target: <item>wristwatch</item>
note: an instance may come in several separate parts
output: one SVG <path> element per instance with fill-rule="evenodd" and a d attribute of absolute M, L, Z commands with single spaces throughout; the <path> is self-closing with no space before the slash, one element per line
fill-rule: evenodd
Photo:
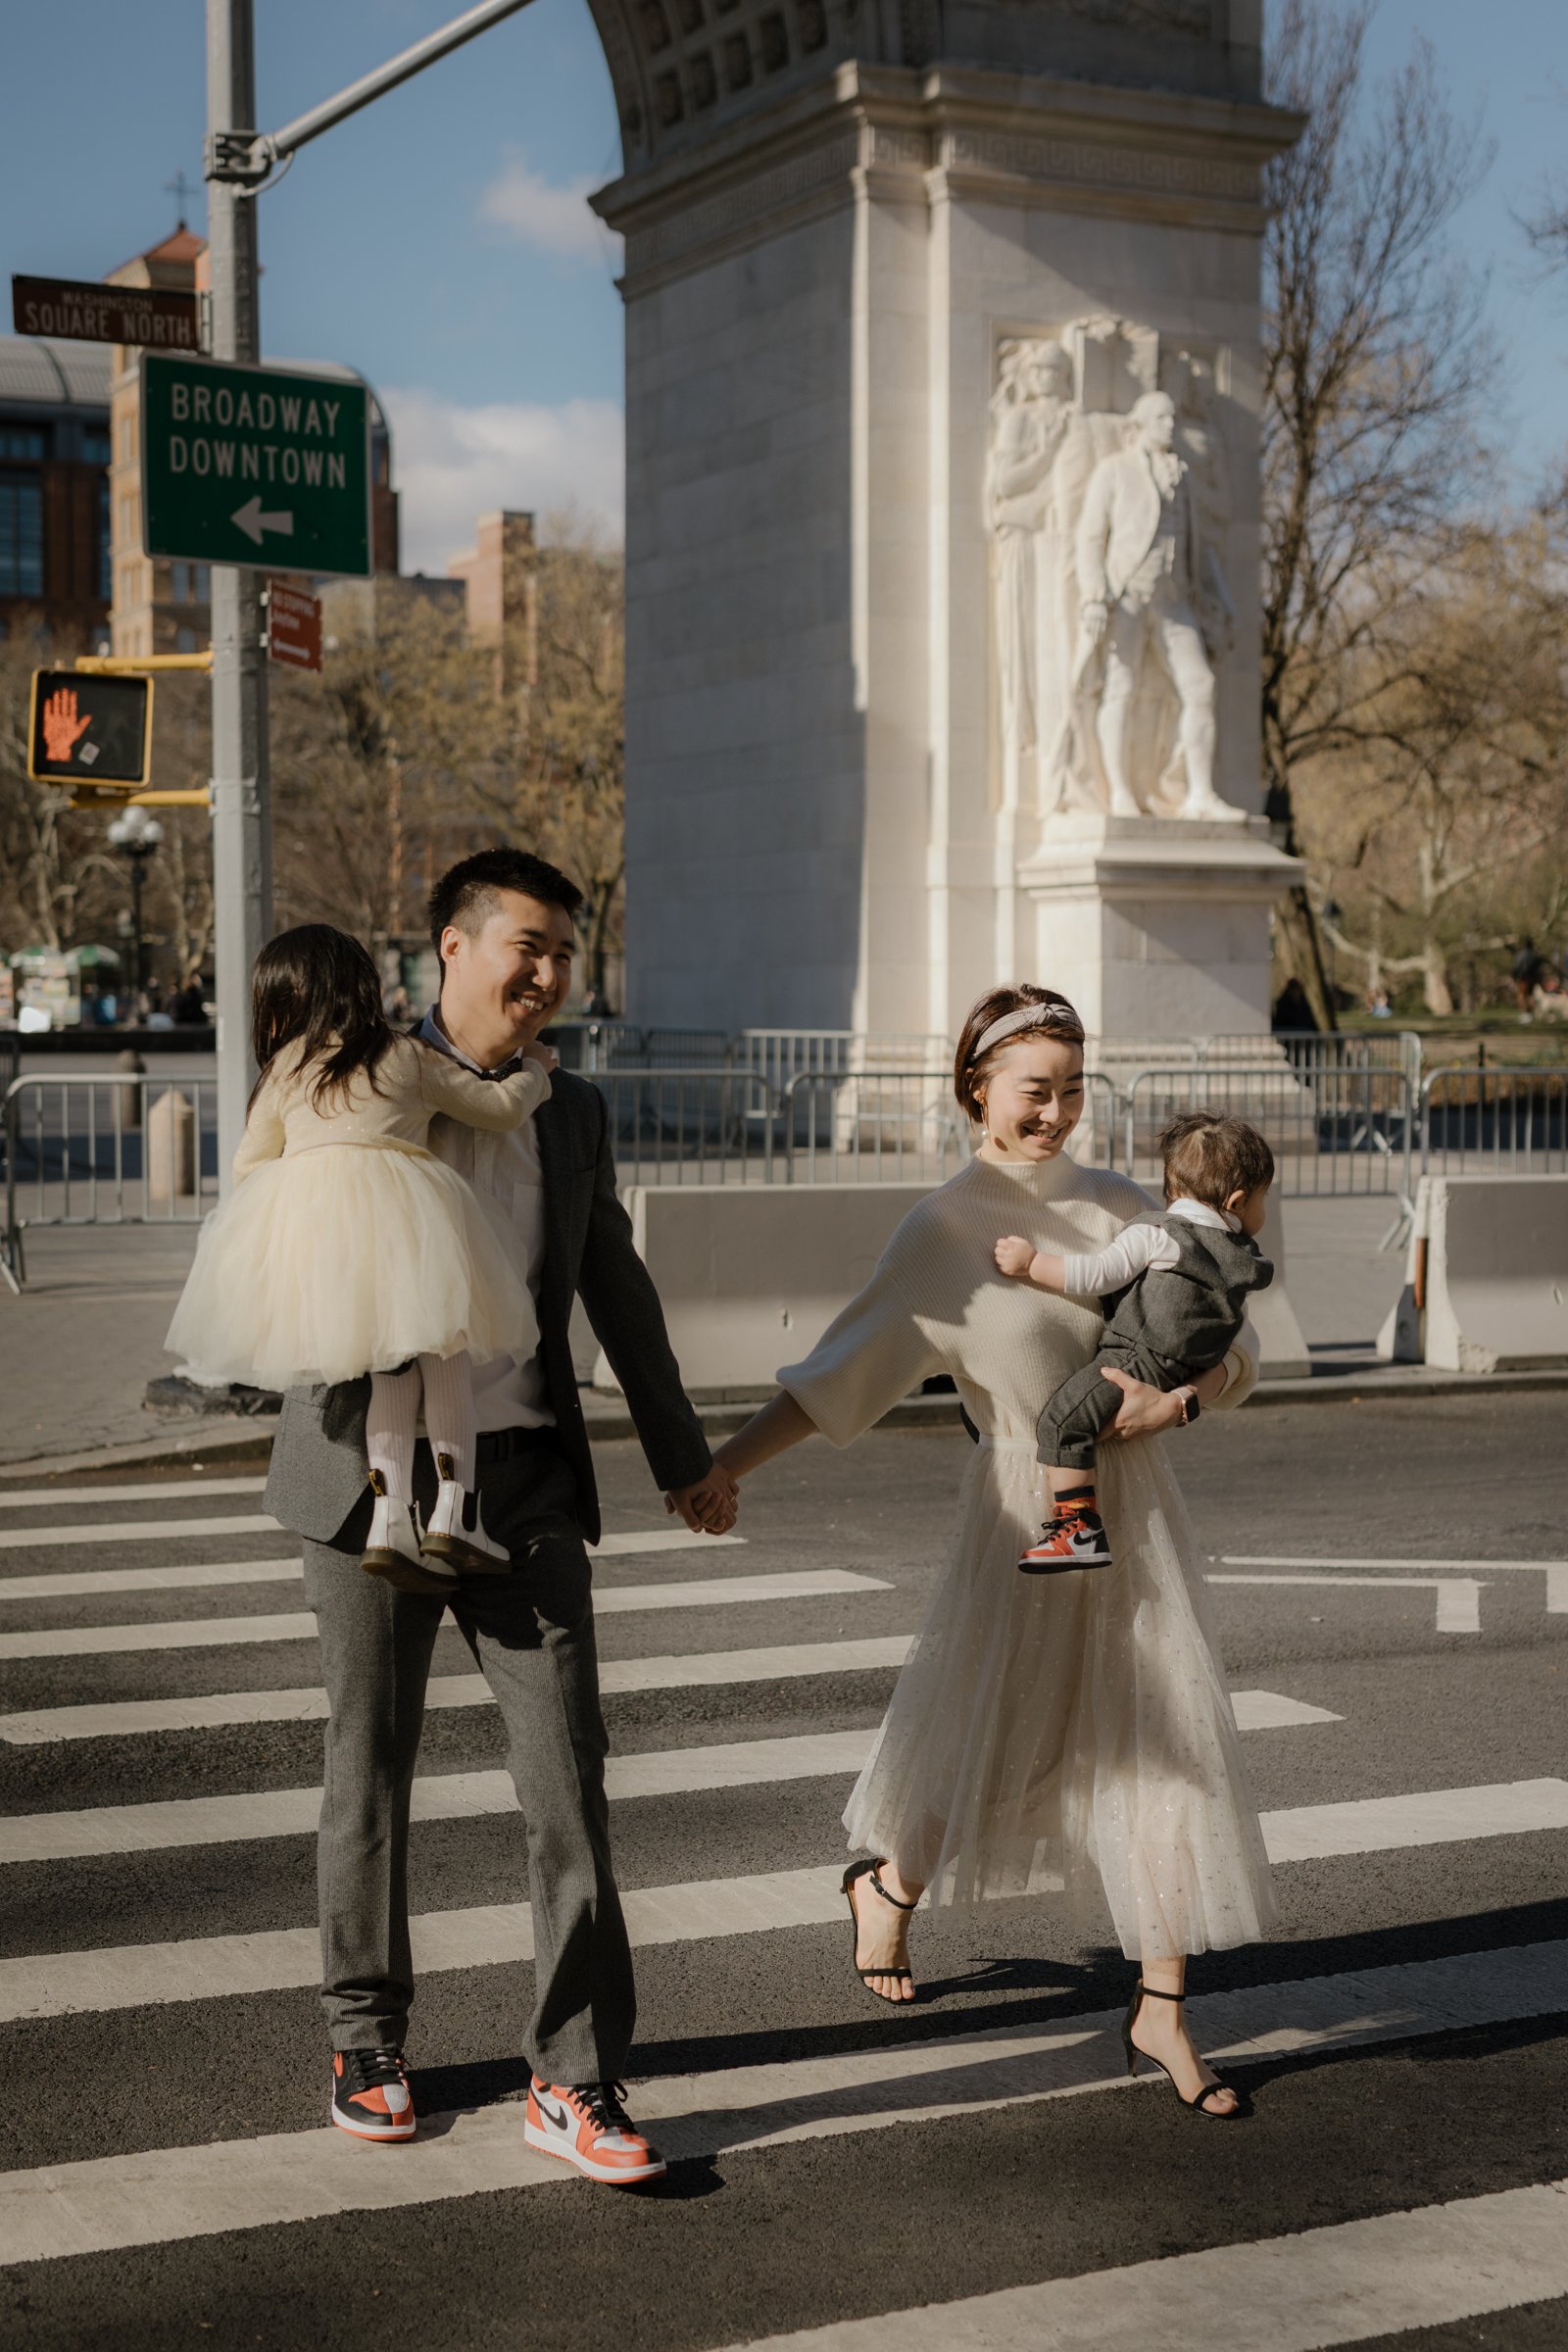
<path fill-rule="evenodd" d="M 1172 1393 L 1182 1406 L 1182 1426 L 1189 1426 L 1200 1416 L 1200 1405 L 1196 1388 L 1190 1384 L 1176 1388 Z"/>

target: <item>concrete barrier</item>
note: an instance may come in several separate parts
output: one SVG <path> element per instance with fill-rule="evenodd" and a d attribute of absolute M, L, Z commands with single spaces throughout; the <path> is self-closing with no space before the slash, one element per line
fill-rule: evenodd
<path fill-rule="evenodd" d="M 638 1250 L 660 1292 L 673 1346 L 689 1395 L 703 1400 L 770 1393 L 778 1366 L 805 1356 L 843 1306 L 865 1285 L 897 1224 L 932 1187 L 919 1184 L 850 1183 L 834 1185 L 628 1187 L 624 1197 Z M 594 1387 L 613 1390 L 619 1385 L 602 1352 L 594 1372 Z"/>
<path fill-rule="evenodd" d="M 1378 1353 L 1385 1361 L 1425 1363 L 1436 1368 L 1473 1373 L 1539 1368 L 1568 1363 L 1568 1176 L 1428 1175 L 1419 1182 L 1403 1293 L 1378 1337 Z"/>
<path fill-rule="evenodd" d="M 152 1105 L 147 1118 L 147 1189 L 150 1201 L 168 1203 L 194 1197 L 197 1187 L 197 1139 L 195 1115 L 189 1096 L 175 1087 L 159 1097 Z"/>
<path fill-rule="evenodd" d="M 913 1183 L 817 1185 L 630 1187 L 624 1197 L 638 1250 L 656 1282 L 688 1394 L 702 1401 L 768 1395 L 779 1364 L 800 1360 L 869 1277 L 896 1226 L 931 1187 Z M 1311 1363 L 1286 1286 L 1284 1226 L 1280 1204 L 1273 1200 L 1260 1246 L 1276 1264 L 1275 1282 L 1252 1300 L 1251 1319 L 1260 1343 L 1264 1378 L 1305 1377 Z M 615 1393 L 619 1385 L 602 1351 L 593 1371 L 594 1388 Z"/>

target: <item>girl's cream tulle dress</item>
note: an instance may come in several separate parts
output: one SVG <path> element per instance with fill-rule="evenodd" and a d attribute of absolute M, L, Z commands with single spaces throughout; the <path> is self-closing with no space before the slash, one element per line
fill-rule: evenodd
<path fill-rule="evenodd" d="M 1035 1165 L 976 1160 L 904 1219 L 868 1286 L 781 1382 L 831 1443 L 847 1446 L 926 1376 L 949 1372 L 983 1438 L 965 1468 L 954 1553 L 844 1817 L 853 1848 L 891 1857 L 902 1874 L 928 1884 L 934 1904 L 967 1904 L 1062 1883 L 1085 1924 L 1103 1926 L 1104 1905 L 1129 1958 L 1167 1958 L 1261 1938 L 1275 1920 L 1268 1862 L 1218 1656 L 1195 1545 L 1162 1438 L 1102 1446 L 1098 1492 L 1116 1558 L 1112 1568 L 1045 1578 L 1019 1574 L 1015 1561 L 1045 1515 L 1044 1474 L 1036 1458 L 1035 1421 L 1050 1392 L 1092 1357 L 1102 1328 L 1096 1305 L 1044 1295 L 997 1272 L 993 1245 L 1011 1232 L 1050 1251 L 1094 1251 L 1152 1202 L 1130 1180 L 1061 1158 Z M 1233 1349 L 1224 1405 L 1240 1401 L 1256 1378 L 1252 1353 Z"/>
<path fill-rule="evenodd" d="M 392 1370 L 420 1353 L 527 1356 L 538 1347 L 536 1310 L 513 1247 L 471 1187 L 425 1148 L 430 1122 L 438 1113 L 497 1133 L 519 1126 L 550 1094 L 543 1067 L 527 1062 L 506 1080 L 487 1081 L 434 1050 L 400 1037 L 370 1079 L 359 1072 L 344 1093 L 311 1100 L 318 1065 L 286 1051 L 268 1067 L 235 1160 L 236 1189 L 207 1220 L 166 1344 L 201 1375 L 280 1390 L 299 1383 L 337 1383 L 372 1370 Z"/>

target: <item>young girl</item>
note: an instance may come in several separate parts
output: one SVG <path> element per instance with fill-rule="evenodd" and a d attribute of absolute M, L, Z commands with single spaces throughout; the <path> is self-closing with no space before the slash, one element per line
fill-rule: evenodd
<path fill-rule="evenodd" d="M 324 924 L 282 933 L 261 952 L 253 981 L 253 1040 L 260 1074 L 234 1168 L 235 1192 L 207 1221 L 166 1343 L 202 1375 L 272 1389 L 371 1378 L 366 1435 L 374 1506 L 362 1567 L 400 1588 L 428 1593 L 456 1589 L 458 1569 L 503 1571 L 509 1556 L 485 1535 L 474 1490 L 476 1442 L 471 1361 L 534 1351 L 538 1336 L 533 1299 L 504 1236 L 470 1187 L 427 1150 L 429 1122 L 438 1113 L 492 1132 L 516 1128 L 548 1099 L 555 1055 L 538 1044 L 523 1048 L 523 1064 L 505 1079 L 488 1080 L 389 1027 L 374 963 L 359 942 Z M 421 1389 L 425 1421 L 441 1483 L 421 1539 L 412 1517 L 415 1434 Z"/>

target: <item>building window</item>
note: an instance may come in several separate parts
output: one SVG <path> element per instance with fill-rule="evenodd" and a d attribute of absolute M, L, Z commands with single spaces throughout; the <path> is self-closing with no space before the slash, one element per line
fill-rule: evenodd
<path fill-rule="evenodd" d="M 193 566 L 194 601 L 204 605 L 210 603 L 210 565 L 206 564 L 198 564 Z"/>
<path fill-rule="evenodd" d="M 184 562 L 173 562 L 171 566 L 171 598 L 173 603 L 182 604 L 189 600 L 189 567 Z"/>
<path fill-rule="evenodd" d="M 175 632 L 175 650 L 181 654 L 189 654 L 198 651 L 197 633 L 189 626 L 179 626 Z"/>
<path fill-rule="evenodd" d="M 0 458 L 40 461 L 46 456 L 46 435 L 43 429 L 0 426 Z"/>
<path fill-rule="evenodd" d="M 112 554 L 111 500 L 107 473 L 99 480 L 97 502 L 97 577 L 96 592 L 100 602 L 112 602 Z"/>
<path fill-rule="evenodd" d="M 0 476 L 0 595 L 41 597 L 43 593 L 42 483 L 26 476 Z"/>
<path fill-rule="evenodd" d="M 107 465 L 111 457 L 111 445 L 108 427 L 84 426 L 80 432 L 80 454 L 82 463 Z"/>

